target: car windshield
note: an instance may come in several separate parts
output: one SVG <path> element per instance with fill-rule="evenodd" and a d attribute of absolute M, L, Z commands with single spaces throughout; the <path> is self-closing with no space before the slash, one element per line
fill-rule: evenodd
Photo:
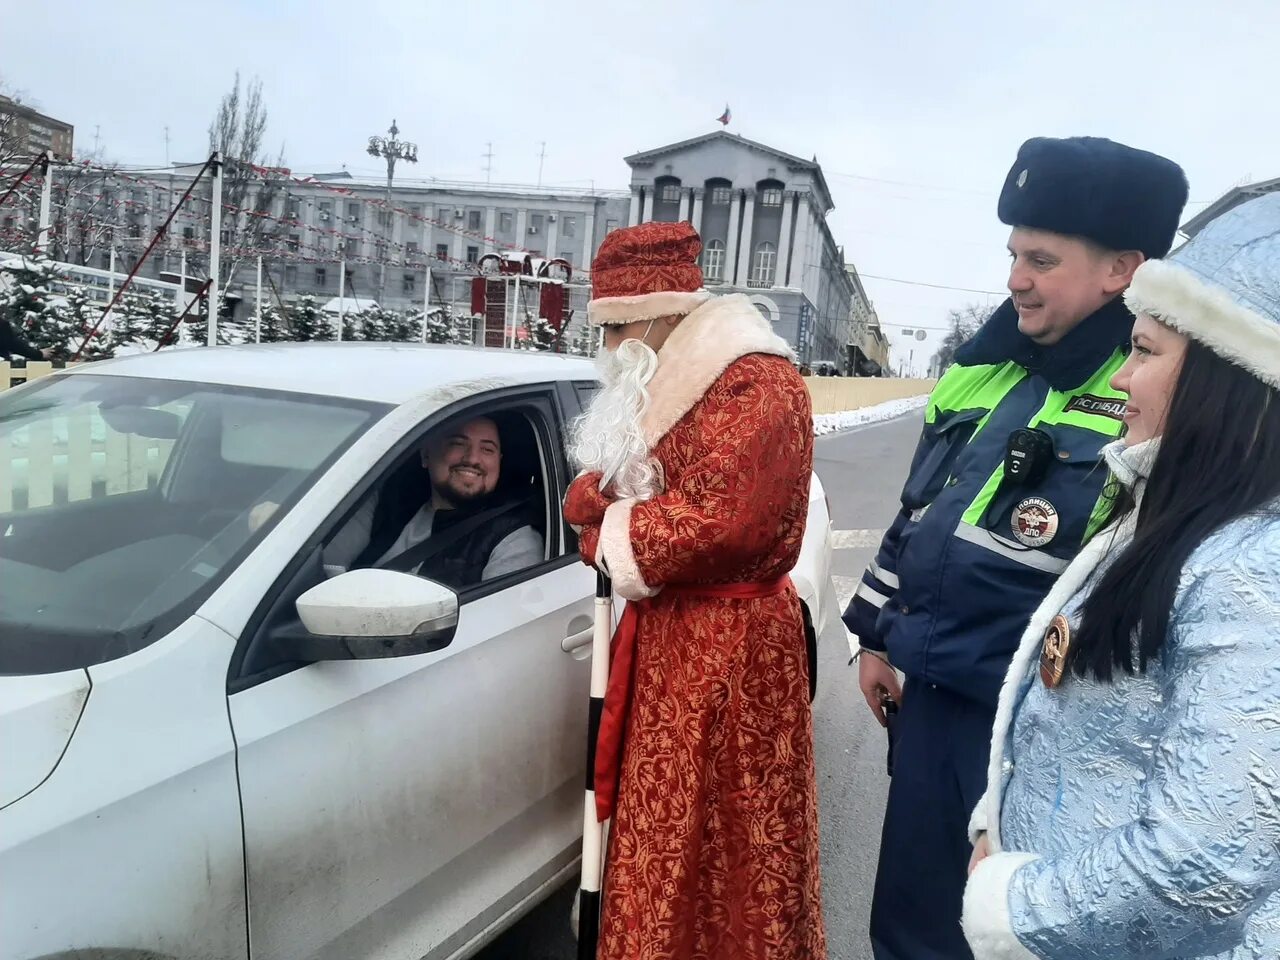
<path fill-rule="evenodd" d="M 264 534 L 274 516 L 291 506 L 350 444 L 386 411 L 386 406 L 323 397 L 198 383 L 83 374 L 45 378 L 28 388 L 0 393 L 0 674 L 43 673 L 88 666 L 128 654 L 152 642 L 190 615 Z"/>

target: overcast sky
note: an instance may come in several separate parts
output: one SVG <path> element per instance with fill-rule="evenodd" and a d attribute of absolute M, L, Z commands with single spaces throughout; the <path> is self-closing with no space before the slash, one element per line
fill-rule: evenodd
<path fill-rule="evenodd" d="M 646 0 L 642 3 L 440 0 L 223 0 L 197 5 L 157 0 L 0 1 L 0 77 L 46 112 L 75 125 L 77 150 L 92 148 L 96 132 L 108 157 L 126 163 L 163 163 L 167 124 L 171 160 L 200 159 L 207 148 L 207 125 L 236 70 L 261 77 L 270 117 L 267 141 L 296 169 L 378 174 L 380 162 L 363 153 L 368 135 L 383 132 L 393 116 L 421 153 L 411 175 L 483 181 L 486 146 L 491 141 L 493 182 L 535 182 L 540 144 L 546 142 L 543 184 L 626 188 L 626 154 L 710 132 L 727 102 L 733 109 L 732 131 L 822 163 L 837 204 L 830 223 L 837 241 L 865 275 L 986 291 L 1004 290 L 1007 232 L 995 217 L 996 194 L 1021 142 L 1031 136 L 1102 135 L 1165 154 L 1185 166 L 1191 182 L 1192 214 L 1238 182 L 1280 176 L 1280 4 L 1277 0 L 940 2 Z M 867 278 L 866 286 L 893 338 L 895 357 L 923 367 L 940 334 L 915 344 L 899 328 L 944 325 L 948 308 L 994 297 Z"/>

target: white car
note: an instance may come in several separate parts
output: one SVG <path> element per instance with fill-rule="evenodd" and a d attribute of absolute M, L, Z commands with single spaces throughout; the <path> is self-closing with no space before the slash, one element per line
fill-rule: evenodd
<path fill-rule="evenodd" d="M 392 960 L 469 957 L 575 873 L 581 832 L 594 574 L 581 561 L 559 506 L 571 474 L 564 452 L 564 431 L 596 386 L 590 362 L 525 352 L 383 344 L 293 344 L 177 351 L 93 364 L 0 394 L 0 910 L 0 959 L 87 957 Z M 329 550 L 350 519 L 377 494 L 377 528 L 398 529 L 426 495 L 418 451 L 427 430 L 460 413 L 494 414 L 503 430 L 503 489 L 526 500 L 546 546 L 542 563 L 458 592 L 407 573 L 334 563 Z M 815 476 L 807 537 L 795 579 L 823 644 L 843 637 L 829 572 L 831 544 L 826 501 Z M 20 459 L 22 488 L 9 482 Z"/>

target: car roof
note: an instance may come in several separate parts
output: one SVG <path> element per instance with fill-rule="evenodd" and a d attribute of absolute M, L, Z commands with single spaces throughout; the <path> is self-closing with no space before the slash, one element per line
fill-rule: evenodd
<path fill-rule="evenodd" d="M 399 404 L 444 386 L 482 379 L 494 379 L 518 385 L 561 380 L 594 380 L 595 366 L 590 360 L 527 350 L 384 342 L 293 342 L 268 344 L 172 349 L 80 365 L 68 371 L 72 374 L 88 374 L 199 382 L 339 397 L 349 399 Z"/>

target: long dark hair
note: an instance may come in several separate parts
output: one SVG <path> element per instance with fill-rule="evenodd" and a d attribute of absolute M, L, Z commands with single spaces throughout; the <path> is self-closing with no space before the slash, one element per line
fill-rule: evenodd
<path fill-rule="evenodd" d="M 1134 537 L 1098 581 L 1083 606 L 1079 634 L 1068 655 L 1068 666 L 1079 676 L 1091 674 L 1101 682 L 1111 681 L 1116 667 L 1133 674 L 1135 638 L 1140 673 L 1163 645 L 1182 568 L 1194 550 L 1211 534 L 1233 520 L 1268 508 L 1280 495 L 1280 392 L 1192 339 L 1188 345 L 1171 401 L 1163 436 L 1138 508 L 1127 491 L 1118 491 L 1109 520 L 1116 522 L 1138 509 Z"/>

